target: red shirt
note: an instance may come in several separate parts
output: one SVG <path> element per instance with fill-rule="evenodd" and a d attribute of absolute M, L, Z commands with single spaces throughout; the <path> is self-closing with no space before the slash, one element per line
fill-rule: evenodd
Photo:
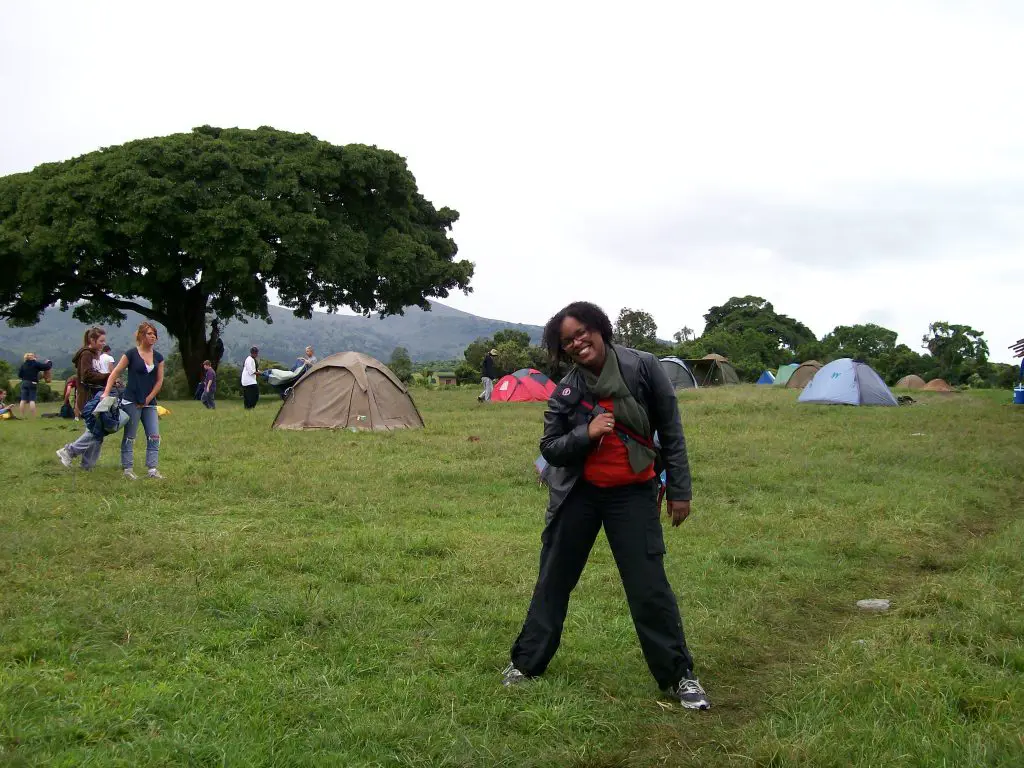
<path fill-rule="evenodd" d="M 645 482 L 655 477 L 653 460 L 646 469 L 638 473 L 633 473 L 629 460 L 626 446 L 617 432 L 612 432 L 603 437 L 597 447 L 588 456 L 585 462 L 583 473 L 584 480 L 596 486 L 605 488 Z M 598 404 L 610 412 L 613 412 L 613 400 L 598 400 Z"/>

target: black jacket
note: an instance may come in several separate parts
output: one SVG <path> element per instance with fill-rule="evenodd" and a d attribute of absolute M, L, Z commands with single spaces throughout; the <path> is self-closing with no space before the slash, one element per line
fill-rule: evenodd
<path fill-rule="evenodd" d="M 656 358 L 650 353 L 614 345 L 623 379 L 636 400 L 647 412 L 653 432 L 657 432 L 667 479 L 667 498 L 672 501 L 690 500 L 692 492 L 686 447 L 675 391 Z M 586 458 L 595 446 L 586 432 L 592 415 L 583 408 L 565 401 L 562 394 L 568 389 L 574 390 L 592 402 L 583 374 L 574 367 L 556 387 L 544 416 L 544 432 L 540 442 L 541 453 L 550 466 L 544 471 L 544 479 L 549 487 L 548 519 L 552 517 L 567 497 L 581 475 Z"/>
<path fill-rule="evenodd" d="M 38 383 L 39 374 L 52 368 L 52 362 L 41 363 L 37 360 L 25 360 L 19 369 L 18 375 L 20 380 L 34 383 Z"/>
<path fill-rule="evenodd" d="M 495 365 L 493 355 L 487 354 L 483 360 L 481 375 L 491 379 L 495 378 Z"/>

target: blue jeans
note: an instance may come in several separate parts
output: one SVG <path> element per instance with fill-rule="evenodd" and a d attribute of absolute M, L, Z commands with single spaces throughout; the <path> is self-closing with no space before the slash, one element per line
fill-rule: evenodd
<path fill-rule="evenodd" d="M 100 452 L 102 445 L 102 440 L 96 437 L 90 432 L 87 429 L 80 437 L 73 442 L 64 446 L 64 448 L 71 457 L 82 456 L 82 469 L 90 469 L 96 465 L 100 456 Z"/>
<path fill-rule="evenodd" d="M 215 389 L 211 388 L 208 392 L 204 389 L 200 399 L 204 406 L 209 409 L 215 409 Z"/>
<path fill-rule="evenodd" d="M 160 439 L 158 423 L 159 419 L 155 405 L 141 407 L 136 404 L 123 404 L 123 408 L 130 418 L 124 428 L 124 433 L 121 445 L 121 464 L 123 469 L 132 469 L 134 460 L 134 443 L 140 419 L 147 438 L 146 453 L 146 468 L 152 469 L 157 467 Z"/>

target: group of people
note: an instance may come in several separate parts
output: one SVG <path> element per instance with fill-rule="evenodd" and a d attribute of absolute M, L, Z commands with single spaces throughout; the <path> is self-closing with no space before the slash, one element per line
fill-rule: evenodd
<path fill-rule="evenodd" d="M 253 345 L 243 363 L 240 378 L 244 408 L 248 410 L 254 409 L 259 400 L 259 382 L 258 378 L 261 374 L 267 376 L 271 371 L 261 371 L 259 364 L 259 348 Z M 217 375 L 213 362 L 208 359 L 203 361 L 203 375 L 197 387 L 195 395 L 208 409 L 215 409 Z M 303 356 L 297 357 L 295 366 L 292 370 L 280 372 L 297 377 L 317 362 L 313 347 L 307 345 Z"/>
<path fill-rule="evenodd" d="M 103 356 L 107 350 L 105 329 L 97 326 L 85 330 L 82 346 L 73 357 L 77 378 L 76 411 L 85 419 L 86 429 L 80 437 L 57 450 L 56 454 L 64 466 L 71 467 L 75 459 L 80 457 L 82 468 L 88 470 L 96 465 L 106 433 L 104 422 L 96 414 L 113 390 L 118 392 L 118 409 L 123 416 L 118 426 L 123 425 L 120 459 L 124 477 L 130 480 L 139 479 L 134 471 L 134 445 L 140 421 L 146 436 L 145 466 L 148 479 L 163 479 L 158 467 L 160 439 L 156 398 L 164 382 L 164 357 L 155 348 L 159 333 L 153 324 L 144 321 L 138 327 L 135 337 L 135 346 L 127 350 L 109 371 Z"/>

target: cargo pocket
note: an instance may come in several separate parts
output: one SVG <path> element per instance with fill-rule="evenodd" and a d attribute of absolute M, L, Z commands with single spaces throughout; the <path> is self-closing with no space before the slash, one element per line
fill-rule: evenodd
<path fill-rule="evenodd" d="M 664 540 L 662 527 L 660 521 L 656 519 L 648 523 L 646 537 L 647 535 L 647 553 L 649 556 L 658 555 L 664 555 L 666 551 Z"/>
<path fill-rule="evenodd" d="M 657 503 L 658 484 L 652 482 L 652 494 L 646 527 L 647 551 L 648 556 L 662 555 L 666 554 L 666 550 L 660 516 L 660 510 Z"/>

